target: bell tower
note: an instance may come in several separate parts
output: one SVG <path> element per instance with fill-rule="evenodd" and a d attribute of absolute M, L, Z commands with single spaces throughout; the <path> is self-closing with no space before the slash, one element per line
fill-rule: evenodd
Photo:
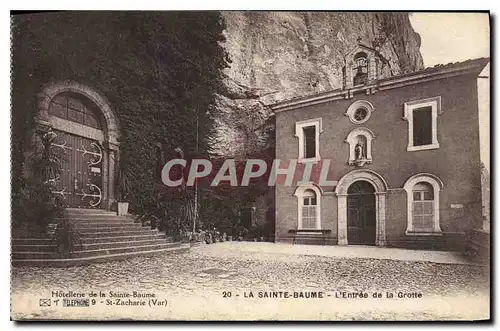
<path fill-rule="evenodd" d="M 377 80 L 391 76 L 390 65 L 388 61 L 383 57 L 377 49 L 367 46 L 362 43 L 362 39 L 358 36 L 356 46 L 344 56 L 343 81 L 343 89 L 353 89 L 351 88 L 374 85 Z"/>

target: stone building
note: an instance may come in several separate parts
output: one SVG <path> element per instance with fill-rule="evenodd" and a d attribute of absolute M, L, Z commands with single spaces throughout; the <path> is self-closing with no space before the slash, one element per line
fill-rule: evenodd
<path fill-rule="evenodd" d="M 276 119 L 276 156 L 283 164 L 279 173 L 284 177 L 287 170 L 294 174 L 293 185 L 284 185 L 280 180 L 276 186 L 275 238 L 277 242 L 288 242 L 341 245 L 363 244 L 380 246 L 461 249 L 470 230 L 482 228 L 480 132 L 487 122 L 480 126 L 479 113 L 481 106 L 478 102 L 489 95 L 489 89 L 478 82 L 489 78 L 485 70 L 490 60 L 483 58 L 439 66 L 392 76 L 386 59 L 375 49 L 359 43 L 344 56 L 343 87 L 332 91 L 292 99 L 272 105 Z"/>

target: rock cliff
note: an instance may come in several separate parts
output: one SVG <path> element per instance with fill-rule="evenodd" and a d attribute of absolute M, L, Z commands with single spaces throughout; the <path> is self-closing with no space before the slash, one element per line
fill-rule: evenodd
<path fill-rule="evenodd" d="M 265 120 L 270 114 L 265 105 L 298 96 L 322 92 L 342 87 L 342 78 L 343 56 L 356 45 L 358 37 L 362 39 L 363 43 L 378 49 L 385 58 L 389 60 L 392 75 L 423 69 L 423 61 L 419 50 L 421 37 L 412 29 L 407 13 L 345 13 L 323 12 L 223 12 L 227 28 L 225 32 L 226 38 L 225 46 L 230 56 L 232 66 L 226 70 L 228 92 L 220 98 L 219 108 L 223 114 L 219 119 L 220 128 L 217 147 L 222 153 L 240 155 L 250 153 L 257 149 Z"/>

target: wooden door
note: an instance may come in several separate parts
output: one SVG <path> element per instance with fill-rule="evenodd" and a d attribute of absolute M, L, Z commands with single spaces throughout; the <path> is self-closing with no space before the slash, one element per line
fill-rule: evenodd
<path fill-rule="evenodd" d="M 57 135 L 51 146 L 61 165 L 61 173 L 55 180 L 54 189 L 53 193 L 58 194 L 62 197 L 67 207 L 74 208 L 100 208 L 102 200 L 103 172 L 103 150 L 97 141 L 87 138 L 56 130 L 53 131 Z"/>
<path fill-rule="evenodd" d="M 375 198 L 373 186 L 367 182 L 359 181 L 349 186 L 347 199 L 348 209 L 348 244 L 375 245 L 376 227 L 376 221 Z"/>

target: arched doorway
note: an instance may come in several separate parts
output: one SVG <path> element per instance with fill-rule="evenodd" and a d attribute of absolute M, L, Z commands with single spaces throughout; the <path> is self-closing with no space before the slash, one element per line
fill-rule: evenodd
<path fill-rule="evenodd" d="M 37 129 L 39 133 L 50 136 L 52 150 L 57 157 L 61 166 L 61 173 L 53 179 L 53 193 L 59 194 L 66 206 L 70 208 L 101 209 L 110 209 L 111 204 L 115 201 L 114 177 L 117 166 L 118 145 L 118 123 L 115 115 L 111 110 L 106 100 L 95 91 L 88 87 L 72 81 L 47 84 L 39 96 L 37 119 Z"/>
<path fill-rule="evenodd" d="M 364 169 L 357 169 L 346 174 L 339 180 L 335 189 L 335 193 L 337 197 L 337 231 L 338 245 L 347 245 L 352 243 L 348 235 L 348 220 L 349 216 L 348 199 L 350 195 L 353 202 L 355 192 L 362 193 L 368 193 L 370 190 L 370 197 L 365 197 L 365 204 L 369 207 L 364 207 L 367 214 L 372 205 L 374 209 L 375 225 L 375 246 L 386 246 L 385 222 L 386 208 L 386 195 L 388 187 L 382 176 L 372 170 Z M 368 238 L 368 233 L 373 230 L 370 229 L 366 235 Z M 358 182 L 365 182 L 366 184 L 362 183 L 356 184 Z M 368 188 L 367 184 L 372 186 Z M 370 201 L 367 199 L 375 199 Z"/>
<path fill-rule="evenodd" d="M 347 235 L 349 244 L 375 245 L 376 239 L 376 210 L 375 189 L 369 182 L 360 180 L 355 182 L 349 186 L 347 193 L 347 226 L 348 224 Z"/>

